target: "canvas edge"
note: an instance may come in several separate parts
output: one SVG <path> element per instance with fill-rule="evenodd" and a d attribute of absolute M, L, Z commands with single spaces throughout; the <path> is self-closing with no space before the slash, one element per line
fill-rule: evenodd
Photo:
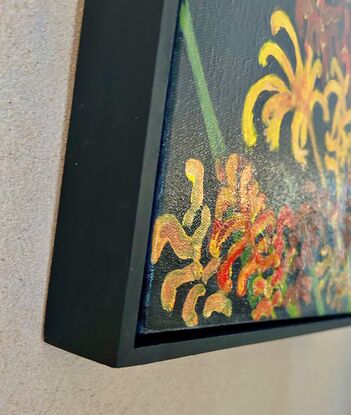
<path fill-rule="evenodd" d="M 125 299 L 124 309 L 122 315 L 122 326 L 117 361 L 121 362 L 134 351 L 140 307 L 142 307 L 143 298 L 142 298 L 150 228 L 155 194 L 156 182 L 163 128 L 166 102 L 169 83 L 170 70 L 174 47 L 174 41 L 176 30 L 180 0 L 165 0 L 162 16 L 152 95 L 145 148 L 138 204 L 131 256 L 130 266 Z"/>

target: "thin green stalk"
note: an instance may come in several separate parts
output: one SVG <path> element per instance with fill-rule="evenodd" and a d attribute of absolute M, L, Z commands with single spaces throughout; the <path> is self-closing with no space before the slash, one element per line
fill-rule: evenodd
<path fill-rule="evenodd" d="M 301 317 L 301 312 L 299 308 L 296 304 L 290 303 L 292 304 L 288 304 L 286 308 L 288 315 L 292 318 L 296 318 Z"/>
<path fill-rule="evenodd" d="M 223 158 L 227 153 L 227 149 L 221 132 L 219 126 L 218 120 L 216 116 L 207 85 L 194 31 L 193 23 L 188 1 L 189 0 L 183 0 L 180 10 L 180 26 L 184 36 L 186 44 L 188 59 L 189 59 L 196 86 L 198 97 L 200 104 L 208 137 L 212 155 L 215 160 Z"/>
<path fill-rule="evenodd" d="M 350 274 L 351 266 L 351 259 L 349 255 L 347 258 L 347 269 L 349 277 L 349 288 L 351 285 L 351 272 Z M 348 295 L 347 306 L 347 312 L 350 313 L 351 313 L 351 290 Z"/>
<path fill-rule="evenodd" d="M 349 313 L 351 313 L 351 294 L 349 294 L 348 297 L 347 302 L 347 306 L 346 311 Z"/>
<path fill-rule="evenodd" d="M 319 279 L 315 274 L 313 270 L 311 273 L 312 274 L 313 282 L 313 293 L 317 311 L 318 316 L 319 315 L 325 315 L 325 309 L 323 299 L 321 294 L 321 290 L 320 281 Z"/>

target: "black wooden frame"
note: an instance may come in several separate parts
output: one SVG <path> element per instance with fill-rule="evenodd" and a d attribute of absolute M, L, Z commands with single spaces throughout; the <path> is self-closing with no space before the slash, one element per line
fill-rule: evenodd
<path fill-rule="evenodd" d="M 179 4 L 179 0 L 86 0 L 63 181 L 48 297 L 44 335 L 45 341 L 66 350 L 111 366 L 118 367 L 146 363 L 230 347 L 293 336 L 350 325 L 351 315 L 332 317 L 254 323 L 147 335 L 137 335 L 137 325 L 156 176 L 171 58 Z"/>

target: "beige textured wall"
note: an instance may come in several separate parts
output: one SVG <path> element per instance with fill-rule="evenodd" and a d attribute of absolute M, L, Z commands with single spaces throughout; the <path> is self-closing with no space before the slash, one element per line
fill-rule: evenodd
<path fill-rule="evenodd" d="M 351 328 L 342 330 L 219 352 L 141 367 L 115 370 L 104 367 L 54 348 L 43 343 L 41 333 L 48 275 L 48 267 L 65 136 L 65 128 L 70 97 L 72 56 L 80 14 L 76 0 L 0 0 L 0 269 L 0 415 L 51 414 L 118 414 L 218 415 L 233 414 L 287 415 L 292 414 L 351 415 Z"/>

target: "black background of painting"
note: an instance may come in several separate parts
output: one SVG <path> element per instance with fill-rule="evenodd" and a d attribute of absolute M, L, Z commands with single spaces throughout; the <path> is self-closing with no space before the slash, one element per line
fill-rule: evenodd
<path fill-rule="evenodd" d="M 245 97 L 251 85 L 268 73 L 276 73 L 286 81 L 286 77 L 280 66 L 272 58 L 265 69 L 258 64 L 258 53 L 263 43 L 273 38 L 270 30 L 270 16 L 275 9 L 283 9 L 295 23 L 295 2 L 290 0 L 190 0 L 190 4 L 195 32 L 209 90 L 223 136 L 230 153 L 239 153 L 252 162 L 261 190 L 267 195 L 267 205 L 277 213 L 282 206 L 287 205 L 296 211 L 309 195 L 303 192 L 302 185 L 307 181 L 312 181 L 320 188 L 319 175 L 312 156 L 312 150 L 308 142 L 308 167 L 304 169 L 295 160 L 292 154 L 290 129 L 292 114 L 286 116 L 282 125 L 279 151 L 271 152 L 265 138 L 262 126 L 257 122 L 258 137 L 257 146 L 248 150 L 241 134 L 241 120 Z M 189 206 L 191 187 L 184 173 L 185 161 L 191 157 L 202 161 L 205 168 L 204 191 L 204 203 L 208 205 L 213 213 L 218 184 L 214 174 L 214 166 L 204 122 L 182 33 L 178 27 L 171 70 L 154 206 L 153 219 L 164 213 L 173 213 L 180 221 Z M 170 314 L 162 310 L 160 298 L 161 286 L 167 272 L 183 267 L 188 263 L 178 259 L 168 244 L 164 250 L 158 263 L 152 267 L 148 257 L 145 276 L 144 295 L 140 316 L 139 332 L 177 330 L 186 328 L 181 316 L 183 301 L 192 284 L 185 284 L 178 289 L 174 311 Z M 205 297 L 200 297 L 197 306 L 199 317 L 199 327 L 251 321 L 251 308 L 246 299 L 239 299 L 233 291 L 229 296 L 233 303 L 232 318 L 214 312 L 207 320 L 201 314 L 205 299 L 218 288 L 213 277 L 209 282 Z M 324 125 L 320 108 L 316 107 L 314 115 L 316 132 L 320 153 L 324 153 Z M 286 33 L 283 29 L 274 39 L 287 53 L 294 67 L 295 63 L 294 49 Z M 255 108 L 255 119 L 260 119 L 259 112 L 269 93 L 262 93 Z M 303 316 L 314 316 L 318 313 L 313 305 L 303 305 Z M 276 311 L 279 318 L 290 318 L 282 307 Z M 202 260 L 205 265 L 209 261 L 204 247 Z M 303 41 L 299 43 L 304 56 Z M 326 314 L 334 311 L 326 309 Z M 207 239 L 203 246 L 209 245 Z"/>

